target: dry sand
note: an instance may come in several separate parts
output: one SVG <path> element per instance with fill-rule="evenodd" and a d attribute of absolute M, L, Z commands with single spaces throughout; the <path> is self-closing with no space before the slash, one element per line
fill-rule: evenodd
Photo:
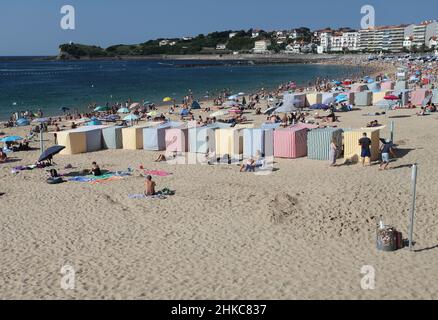
<path fill-rule="evenodd" d="M 151 162 L 158 153 L 142 151 L 104 151 L 72 156 L 55 156 L 59 169 L 70 163 L 79 169 L 87 168 L 92 161 L 97 161 L 104 169 L 122 170 L 142 164 L 148 169 L 160 169 L 174 173 L 169 177 L 155 178 L 159 187 L 167 186 L 178 192 L 165 200 L 129 200 L 127 194 L 142 193 L 144 180 L 137 172 L 134 177 L 98 185 L 70 182 L 59 185 L 45 184 L 47 173 L 43 170 L 24 171 L 16 175 L 11 174 L 11 168 L 18 165 L 35 163 L 39 150 L 13 154 L 19 161 L 0 165 L 0 205 L 0 299 L 246 299 L 407 299 L 438 299 L 438 202 L 435 197 L 438 192 L 436 162 L 438 156 L 437 115 L 417 117 L 414 110 L 391 111 L 393 118 L 361 116 L 378 109 L 371 107 L 341 115 L 341 127 L 359 128 L 375 118 L 384 124 L 393 119 L 396 124 L 395 140 L 400 146 L 402 157 L 391 165 L 394 169 L 379 173 L 377 165 L 363 168 L 359 165 L 346 165 L 330 168 L 327 162 L 306 159 L 288 160 L 276 159 L 276 170 L 267 176 L 239 173 L 237 165 L 173 165 Z M 413 162 L 419 165 L 417 214 L 414 234 L 416 253 L 405 249 L 390 253 L 376 250 L 376 226 L 379 216 L 383 215 L 385 223 L 395 225 L 406 237 L 410 202 L 410 166 Z M 61 290 L 61 266 L 71 264 L 76 270 L 75 290 Z M 376 274 L 375 290 L 361 289 L 361 268 L 365 265 L 374 266 Z M 8 134 L 24 134 L 27 129 L 1 130 Z M 386 127 L 382 135 L 389 135 Z"/>

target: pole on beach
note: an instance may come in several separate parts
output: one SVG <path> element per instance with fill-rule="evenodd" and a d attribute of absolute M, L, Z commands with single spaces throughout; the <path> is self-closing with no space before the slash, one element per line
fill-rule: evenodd
<path fill-rule="evenodd" d="M 416 197 L 416 193 L 417 173 L 417 165 L 413 163 L 412 168 L 412 174 L 411 178 L 412 184 L 412 203 L 410 212 L 409 233 L 409 250 L 412 251 L 413 247 L 413 237 L 414 219 L 415 211 Z"/>
<path fill-rule="evenodd" d="M 43 124 L 41 124 L 40 129 L 40 145 L 41 153 L 44 152 L 44 139 L 43 134 L 44 136 L 43 131 L 44 131 Z"/>
<path fill-rule="evenodd" d="M 395 127 L 394 121 L 391 121 L 390 126 L 390 139 L 393 143 L 394 141 L 394 125 Z"/>

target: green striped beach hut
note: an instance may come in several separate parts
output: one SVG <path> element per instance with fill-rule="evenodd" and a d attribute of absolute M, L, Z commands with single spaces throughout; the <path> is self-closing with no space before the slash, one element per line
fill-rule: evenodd
<path fill-rule="evenodd" d="M 308 158 L 316 160 L 329 160 L 330 145 L 332 138 L 335 138 L 337 142 L 338 150 L 340 150 L 342 146 L 342 136 L 343 130 L 336 128 L 321 128 L 317 129 L 314 129 L 308 132 Z M 337 158 L 340 154 L 339 151 Z"/>

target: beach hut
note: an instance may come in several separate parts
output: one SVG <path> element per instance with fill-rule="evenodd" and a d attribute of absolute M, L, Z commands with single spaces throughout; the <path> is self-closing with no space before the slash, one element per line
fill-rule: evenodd
<path fill-rule="evenodd" d="M 149 127 L 153 124 L 148 124 L 146 125 L 141 125 L 123 128 L 122 131 L 122 139 L 123 149 L 128 150 L 138 150 L 143 148 L 143 130 Z"/>
<path fill-rule="evenodd" d="M 404 90 L 408 89 L 408 82 L 406 81 L 397 81 L 395 85 L 394 90 Z"/>
<path fill-rule="evenodd" d="M 369 90 L 368 87 L 368 85 L 361 83 L 354 83 L 356 84 L 352 84 L 351 87 L 350 91 L 353 92 L 363 92 Z"/>
<path fill-rule="evenodd" d="M 322 93 L 322 104 L 330 104 L 335 102 L 337 97 L 339 93 L 337 92 L 326 92 Z"/>
<path fill-rule="evenodd" d="M 285 129 L 278 129 L 274 131 L 274 157 L 294 159 L 294 158 L 305 157 L 307 154 L 307 138 L 308 130 L 304 128 L 287 128 Z"/>
<path fill-rule="evenodd" d="M 229 155 L 232 160 L 236 161 L 240 160 L 243 152 L 243 137 L 240 130 L 235 128 L 220 128 L 215 131 L 216 154 L 219 158 L 225 155 Z"/>
<path fill-rule="evenodd" d="M 104 149 L 123 149 L 123 139 L 122 132 L 123 126 L 113 126 L 111 127 L 105 128 L 102 130 L 103 146 Z"/>
<path fill-rule="evenodd" d="M 338 147 L 342 146 L 342 136 L 343 130 L 334 128 L 318 128 L 320 129 L 315 129 L 308 132 L 308 138 L 307 142 L 308 152 L 307 156 L 309 159 L 320 160 L 329 160 L 330 146 L 332 140 L 335 139 Z"/>
<path fill-rule="evenodd" d="M 355 92 L 355 96 L 354 103 L 356 106 L 368 106 L 372 105 L 372 103 L 373 93 L 370 91 L 364 91 L 360 92 Z"/>
<path fill-rule="evenodd" d="M 166 150 L 166 130 L 173 128 L 179 128 L 183 126 L 183 122 L 175 122 L 172 121 L 164 123 L 158 124 L 156 123 L 152 126 L 147 127 L 143 129 L 142 133 L 143 139 L 143 149 L 153 151 L 162 151 Z"/>
<path fill-rule="evenodd" d="M 371 161 L 375 161 L 379 159 L 380 154 L 379 150 L 380 142 L 380 129 L 360 129 L 358 130 L 352 130 L 344 132 L 344 158 L 350 161 L 355 162 L 359 161 L 361 153 L 361 148 L 358 142 L 362 137 L 365 131 L 372 142 L 371 147 Z"/>
<path fill-rule="evenodd" d="M 410 101 L 414 106 L 422 106 L 423 102 L 426 98 L 427 97 L 431 95 L 433 93 L 429 90 L 425 89 L 417 89 L 411 92 Z"/>
<path fill-rule="evenodd" d="M 389 91 L 394 90 L 394 82 L 392 81 L 383 81 L 385 82 L 381 82 L 380 85 L 382 91 Z"/>
<path fill-rule="evenodd" d="M 306 96 L 306 106 L 309 106 L 317 104 L 321 104 L 322 102 L 322 94 L 320 93 L 308 93 Z"/>
<path fill-rule="evenodd" d="M 63 150 L 62 150 L 60 154 L 67 155 L 84 153 L 97 151 L 102 149 L 102 130 L 107 126 L 87 126 L 79 128 L 65 131 L 57 132 L 58 145 L 67 147 Z"/>
<path fill-rule="evenodd" d="M 294 101 L 294 105 L 298 108 L 302 108 L 306 107 L 306 94 L 294 94 L 293 97 Z"/>
<path fill-rule="evenodd" d="M 204 153 L 206 154 L 209 150 L 214 152 L 216 147 L 215 142 L 215 131 L 221 127 L 213 124 L 211 125 L 189 128 L 188 133 L 188 138 L 189 152 L 194 153 Z"/>
<path fill-rule="evenodd" d="M 172 127 L 165 130 L 165 143 L 167 152 L 188 152 L 188 145 L 189 147 L 188 140 L 188 128 L 186 125 L 182 125 L 178 127 Z"/>
<path fill-rule="evenodd" d="M 438 104 L 438 89 L 434 89 L 433 91 L 432 89 L 432 96 L 433 94 L 431 102 L 435 104 Z"/>
<path fill-rule="evenodd" d="M 273 157 L 273 134 L 274 130 L 270 129 L 262 129 L 258 128 L 256 129 L 243 129 L 243 157 L 246 159 L 252 158 L 258 155 L 262 155 L 264 157 Z"/>

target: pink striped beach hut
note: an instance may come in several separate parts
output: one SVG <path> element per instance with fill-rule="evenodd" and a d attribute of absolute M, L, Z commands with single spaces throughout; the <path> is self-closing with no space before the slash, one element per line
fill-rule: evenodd
<path fill-rule="evenodd" d="M 417 89 L 411 92 L 411 103 L 416 106 L 422 106 L 423 101 L 424 101 L 427 96 L 431 95 L 431 91 L 426 89 Z"/>
<path fill-rule="evenodd" d="M 301 157 L 305 157 L 307 154 L 307 138 L 308 130 L 305 128 L 296 128 L 292 127 L 290 128 L 282 129 L 278 129 L 274 131 L 274 157 L 283 158 L 293 159 Z"/>
<path fill-rule="evenodd" d="M 189 147 L 188 138 L 188 127 L 186 126 L 182 126 L 180 127 L 167 129 L 165 132 L 165 136 L 166 150 L 168 152 L 188 152 L 188 145 Z"/>

